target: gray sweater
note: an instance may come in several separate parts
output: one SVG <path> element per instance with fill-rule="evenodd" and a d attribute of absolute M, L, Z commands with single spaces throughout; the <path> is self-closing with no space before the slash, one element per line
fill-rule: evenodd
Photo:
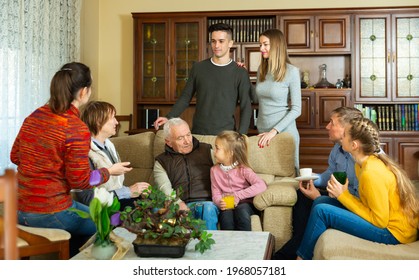
<path fill-rule="evenodd" d="M 242 134 L 246 134 L 250 125 L 251 111 L 251 103 L 250 94 L 251 86 L 249 77 L 247 71 L 243 68 L 239 67 L 234 61 L 226 65 L 216 65 L 211 62 L 211 59 L 206 59 L 193 65 L 186 85 L 180 97 L 166 117 L 170 118 L 180 116 L 183 111 L 188 107 L 193 97 L 196 96 L 196 110 L 193 119 L 192 131 L 194 134 L 211 135 L 216 135 L 224 130 L 237 130 Z M 240 108 L 240 124 L 238 129 L 235 126 L 235 120 L 234 115 L 236 107 L 239 102 Z"/>
<path fill-rule="evenodd" d="M 296 120 L 301 114 L 301 95 L 300 76 L 299 69 L 293 65 L 287 64 L 287 72 L 282 82 L 275 82 L 271 74 L 268 74 L 265 81 L 261 82 L 258 80 L 256 87 L 256 95 L 259 107 L 257 122 L 257 128 L 260 133 L 265 132 L 269 132 L 273 127 L 279 132 L 289 132 L 294 138 L 296 146 L 295 163 L 298 171 L 299 165 L 299 144 L 300 140 L 298 131 L 296 125 Z"/>

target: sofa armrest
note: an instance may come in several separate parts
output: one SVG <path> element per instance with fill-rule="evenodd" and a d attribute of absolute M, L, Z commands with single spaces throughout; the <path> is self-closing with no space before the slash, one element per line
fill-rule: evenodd
<path fill-rule="evenodd" d="M 251 230 L 254 231 L 263 231 L 261 221 L 259 216 L 257 215 L 251 215 Z"/>
<path fill-rule="evenodd" d="M 293 183 L 287 182 L 280 182 L 276 181 L 268 184 L 268 189 L 254 197 L 253 203 L 256 208 L 261 211 L 265 210 L 268 206 L 287 206 L 292 207 L 296 202 L 297 198 L 296 189 Z"/>
<path fill-rule="evenodd" d="M 410 259 L 415 260 L 419 259 L 419 240 L 411 243 L 405 244 L 390 245 L 374 242 L 359 238 L 335 229 L 327 229 L 319 238 L 315 246 L 313 259 L 322 260 L 326 259 L 345 260 L 351 259 L 366 260 L 401 260 Z"/>

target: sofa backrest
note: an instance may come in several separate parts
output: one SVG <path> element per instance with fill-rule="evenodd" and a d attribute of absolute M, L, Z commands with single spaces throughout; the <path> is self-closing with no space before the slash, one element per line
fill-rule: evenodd
<path fill-rule="evenodd" d="M 145 181 L 153 184 L 154 182 L 152 171 L 155 157 L 164 151 L 165 141 L 163 135 L 163 131 L 159 129 L 158 133 L 148 132 L 128 136 L 124 136 L 111 138 L 122 160 L 131 162 L 133 170 L 125 175 L 125 184 L 130 185 L 136 182 Z M 264 179 L 268 184 L 278 177 L 294 177 L 295 173 L 294 162 L 294 152 L 295 146 L 292 136 L 288 133 L 281 133 L 272 139 L 269 146 L 262 148 L 258 147 L 258 136 L 249 136 L 249 161 L 254 171 Z M 202 135 L 194 135 L 199 141 L 211 144 L 214 148 L 216 136 Z"/>
<path fill-rule="evenodd" d="M 143 133 L 127 136 L 114 137 L 109 139 L 114 143 L 116 149 L 119 154 L 122 161 L 129 161 L 134 169 L 126 174 L 125 176 L 124 184 L 128 186 L 133 184 L 136 182 L 148 182 L 153 183 L 153 174 L 152 172 L 154 164 L 154 159 L 153 152 L 155 136 L 155 132 L 145 132 Z"/>

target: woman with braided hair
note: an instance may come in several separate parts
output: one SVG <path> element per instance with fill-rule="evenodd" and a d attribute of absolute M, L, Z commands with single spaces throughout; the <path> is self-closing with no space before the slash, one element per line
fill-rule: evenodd
<path fill-rule="evenodd" d="M 322 233 L 329 228 L 333 228 L 364 239 L 380 243 L 391 244 L 409 243 L 415 241 L 418 233 L 419 211 L 419 200 L 415 193 L 414 187 L 404 171 L 384 153 L 380 153 L 379 131 L 375 123 L 366 118 L 352 119 L 345 127 L 345 131 L 342 142 L 343 149 L 351 154 L 355 162 L 355 171 L 359 184 L 359 198 L 352 195 L 348 190 L 348 180 L 343 186 L 332 176 L 327 185 L 328 196 L 322 196 L 315 200 L 304 235 L 303 240 L 297 252 L 297 259 L 312 259 L 315 244 Z"/>

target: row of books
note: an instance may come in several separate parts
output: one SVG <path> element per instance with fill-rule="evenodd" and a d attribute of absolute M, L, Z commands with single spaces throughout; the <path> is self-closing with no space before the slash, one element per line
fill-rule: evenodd
<path fill-rule="evenodd" d="M 265 30 L 274 28 L 275 24 L 275 17 L 268 17 L 266 18 L 231 18 L 227 19 L 223 18 L 208 18 L 208 26 L 217 23 L 224 23 L 228 24 L 232 27 L 233 31 L 233 40 L 236 42 L 259 42 L 259 35 Z M 211 39 L 209 34 L 209 43 Z"/>
<path fill-rule="evenodd" d="M 418 104 L 403 104 L 381 105 L 372 105 L 356 104 L 355 107 L 363 112 L 364 116 L 370 119 L 375 122 L 378 126 L 380 130 L 385 131 L 419 131 L 419 125 Z"/>

